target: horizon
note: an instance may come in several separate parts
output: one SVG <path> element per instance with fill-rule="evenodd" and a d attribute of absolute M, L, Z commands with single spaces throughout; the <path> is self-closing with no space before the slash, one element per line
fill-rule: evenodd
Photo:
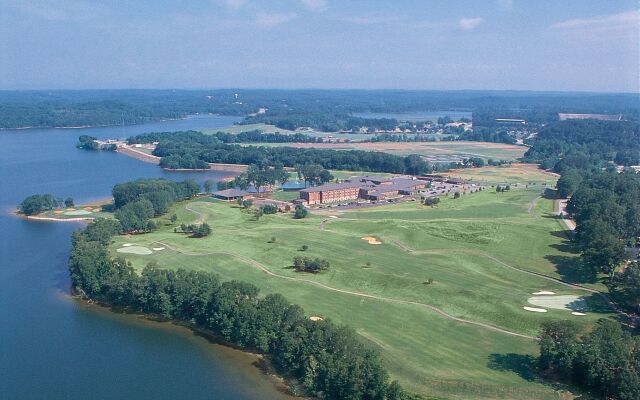
<path fill-rule="evenodd" d="M 617 2 L 577 1 L 532 3 L 514 0 L 497 0 L 480 4 L 470 1 L 451 3 L 442 1 L 422 2 L 407 0 L 390 4 L 377 0 L 366 2 L 340 2 L 325 0 L 281 0 L 261 3 L 254 0 L 197 0 L 176 6 L 170 1 L 119 3 L 115 1 L 96 2 L 76 0 L 22 2 L 9 0 L 0 5 L 0 85 L 1 90 L 279 90 L 397 90 L 420 91 L 491 91 L 634 94 L 640 93 L 640 12 L 636 1 L 626 0 Z"/>

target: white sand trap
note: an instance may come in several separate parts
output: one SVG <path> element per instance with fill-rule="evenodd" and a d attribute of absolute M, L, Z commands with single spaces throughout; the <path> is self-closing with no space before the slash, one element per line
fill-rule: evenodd
<path fill-rule="evenodd" d="M 151 250 L 145 247 L 139 246 L 132 246 L 128 247 L 124 247 L 117 249 L 117 252 L 122 253 L 134 254 L 141 255 L 147 255 L 152 254 Z"/>
<path fill-rule="evenodd" d="M 379 245 L 383 243 L 377 239 L 377 238 L 369 236 L 366 236 L 361 238 L 361 239 L 367 241 L 369 244 L 374 245 Z"/>
<path fill-rule="evenodd" d="M 551 291 L 539 291 L 531 294 L 535 295 L 555 295 L 555 292 Z"/>
<path fill-rule="evenodd" d="M 528 300 L 529 303 L 537 306 L 549 308 L 581 312 L 587 310 L 587 305 L 586 301 L 583 297 L 572 295 L 555 295 L 553 296 L 544 296 L 530 297 Z"/>
<path fill-rule="evenodd" d="M 587 315 L 587 314 L 579 312 L 574 311 L 574 312 L 571 313 L 572 315 L 577 316 L 583 316 Z"/>
<path fill-rule="evenodd" d="M 121 246 L 123 247 L 127 247 L 132 246 L 134 245 L 130 243 L 126 243 Z"/>
<path fill-rule="evenodd" d="M 338 216 L 332 215 L 330 215 L 329 218 L 334 218 L 334 219 L 338 218 Z"/>
<path fill-rule="evenodd" d="M 93 209 L 90 207 L 84 207 L 83 209 L 87 211 L 91 211 Z"/>
<path fill-rule="evenodd" d="M 161 251 L 165 249 L 165 247 L 156 247 L 158 248 L 153 248 L 154 251 Z"/>
<path fill-rule="evenodd" d="M 100 212 L 103 210 L 100 208 L 95 208 L 91 210 L 94 212 Z"/>
<path fill-rule="evenodd" d="M 312 321 L 321 321 L 325 320 L 321 317 L 317 316 L 312 316 L 308 318 Z"/>
<path fill-rule="evenodd" d="M 68 211 L 63 214 L 66 215 L 76 216 L 80 215 L 87 215 L 92 213 L 90 211 L 82 210 L 74 210 L 72 211 Z"/>
<path fill-rule="evenodd" d="M 65 212 L 62 210 L 56 210 L 55 209 L 54 214 L 61 214 Z"/>
<path fill-rule="evenodd" d="M 528 311 L 542 313 L 546 313 L 547 311 L 546 309 L 531 307 L 525 306 L 522 308 Z"/>

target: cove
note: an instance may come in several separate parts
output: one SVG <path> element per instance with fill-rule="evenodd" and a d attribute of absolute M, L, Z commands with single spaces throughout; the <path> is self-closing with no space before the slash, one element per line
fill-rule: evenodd
<path fill-rule="evenodd" d="M 0 399 L 67 399 L 80 398 L 103 399 L 125 398 L 146 399 L 287 399 L 270 377 L 254 366 L 255 356 L 214 344 L 184 328 L 111 312 L 98 306 L 88 306 L 69 297 L 69 280 L 67 266 L 72 232 L 82 227 L 83 223 L 56 223 L 29 221 L 10 215 L 15 205 L 29 194 L 49 192 L 57 196 L 72 196 L 78 204 L 109 196 L 113 184 L 144 177 L 161 177 L 177 180 L 192 178 L 199 181 L 221 179 L 222 173 L 167 171 L 116 153 L 82 151 L 74 147 L 78 135 L 86 134 L 102 138 L 124 137 L 145 132 L 227 127 L 238 119 L 232 117 L 206 116 L 127 127 L 112 127 L 77 129 L 32 129 L 0 132 L 0 276 Z"/>

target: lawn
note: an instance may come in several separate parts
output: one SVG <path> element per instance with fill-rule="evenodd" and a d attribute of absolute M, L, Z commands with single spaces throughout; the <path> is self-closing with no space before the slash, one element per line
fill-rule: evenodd
<path fill-rule="evenodd" d="M 454 170 L 445 174 L 449 176 L 462 178 L 471 183 L 475 183 L 485 185 L 506 184 L 545 185 L 553 185 L 557 179 L 557 175 L 540 169 L 534 164 L 523 164 L 515 163 L 515 164 L 500 166 L 488 166 L 480 168 L 473 168 Z"/>
<path fill-rule="evenodd" d="M 534 341 L 540 322 L 551 319 L 572 319 L 586 326 L 601 317 L 609 317 L 599 300 L 587 295 L 590 308 L 586 316 L 573 316 L 569 310 L 550 309 L 545 314 L 523 310 L 532 293 L 543 290 L 563 295 L 581 296 L 586 293 L 516 269 L 524 269 L 563 278 L 560 266 L 575 258 L 554 215 L 552 201 L 539 198 L 540 189 L 523 187 L 500 194 L 488 190 L 456 199 L 444 199 L 436 208 L 426 207 L 413 202 L 330 214 L 313 214 L 308 218 L 294 221 L 289 214 L 267 215 L 256 221 L 251 213 L 233 204 L 203 199 L 177 204 L 168 215 L 175 213 L 179 220 L 173 225 L 165 217 L 159 220 L 160 230 L 150 234 L 118 237 L 112 248 L 113 253 L 125 243 L 153 249 L 150 255 L 126 254 L 137 270 L 154 260 L 167 269 L 180 267 L 214 271 L 226 279 L 237 279 L 254 283 L 265 293 L 278 292 L 305 308 L 309 316 L 319 316 L 352 326 L 366 342 L 379 349 L 393 377 L 411 390 L 429 396 L 457 399 L 571 398 L 530 377 L 529 370 L 538 345 Z M 290 267 L 296 255 L 325 258 L 331 262 L 329 271 L 317 275 L 297 273 Z M 194 222 L 203 214 L 214 232 L 208 238 L 196 239 L 172 232 L 176 224 Z M 372 245 L 361 238 L 372 235 L 383 244 Z"/>

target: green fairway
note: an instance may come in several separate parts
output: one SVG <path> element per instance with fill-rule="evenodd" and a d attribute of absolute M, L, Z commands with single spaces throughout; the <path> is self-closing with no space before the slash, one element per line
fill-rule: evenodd
<path fill-rule="evenodd" d="M 368 342 L 380 350 L 392 375 L 409 389 L 425 395 L 459 399 L 564 398 L 568 396 L 530 378 L 528 369 L 537 350 L 536 336 L 540 322 L 551 319 L 572 319 L 587 326 L 602 317 L 610 316 L 596 296 L 526 272 L 533 271 L 563 279 L 560 260 L 565 263 L 574 259 L 560 225 L 554 215 L 552 201 L 539 198 L 540 188 L 522 188 L 499 194 L 489 190 L 455 199 L 444 199 L 435 209 L 413 202 L 322 214 L 316 213 L 305 219 L 295 220 L 288 214 L 265 215 L 257 222 L 251 213 L 232 204 L 206 199 L 177 204 L 167 215 L 175 213 L 179 220 L 173 225 L 165 218 L 158 219 L 160 230 L 149 234 L 118 237 L 112 248 L 113 254 L 122 256 L 123 244 L 151 249 L 151 254 L 125 254 L 137 270 L 154 259 L 161 267 L 199 269 L 218 272 L 224 279 L 237 279 L 253 283 L 266 292 L 278 292 L 305 308 L 307 313 L 350 325 Z M 573 316 L 569 310 L 559 307 L 540 313 L 523 310 L 532 294 L 539 291 L 551 291 L 561 296 L 585 296 L 589 308 L 584 316 Z M 300 255 L 329 259 L 331 269 L 321 274 L 296 273 L 291 267 L 293 258 Z M 182 223 L 191 223 L 203 217 L 213 228 L 212 236 L 196 240 L 174 232 L 174 227 Z M 373 237 L 383 243 L 377 245 L 369 244 L 363 237 Z"/>

